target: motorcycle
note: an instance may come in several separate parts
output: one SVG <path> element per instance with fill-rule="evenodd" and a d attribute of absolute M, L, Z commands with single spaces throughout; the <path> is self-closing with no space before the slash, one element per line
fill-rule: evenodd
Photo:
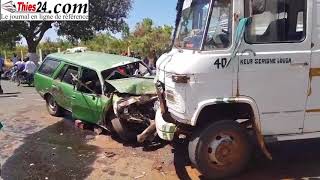
<path fill-rule="evenodd" d="M 13 73 L 13 69 L 11 69 L 6 71 L 2 74 L 1 78 L 4 80 L 11 80 L 11 78 Z"/>
<path fill-rule="evenodd" d="M 19 86 L 22 84 L 27 84 L 29 86 L 33 86 L 34 82 L 34 74 L 33 74 L 20 73 L 16 75 L 18 76 L 14 79 L 14 81 L 18 87 Z"/>

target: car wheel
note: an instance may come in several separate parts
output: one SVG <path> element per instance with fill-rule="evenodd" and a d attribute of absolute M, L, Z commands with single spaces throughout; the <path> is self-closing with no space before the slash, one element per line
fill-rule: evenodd
<path fill-rule="evenodd" d="M 204 129 L 199 129 L 193 136 L 190 142 L 188 148 L 190 160 L 195 167 L 206 177 L 210 179 L 216 179 L 228 177 L 235 175 L 243 170 L 247 165 L 251 157 L 251 146 L 249 142 L 248 134 L 237 122 L 233 121 L 221 121 L 214 123 Z"/>
<path fill-rule="evenodd" d="M 111 121 L 112 127 L 113 129 L 122 140 L 127 141 L 135 141 L 138 139 L 136 138 L 137 136 L 139 134 L 133 131 L 128 127 L 128 123 L 124 120 L 117 118 L 113 118 Z"/>
<path fill-rule="evenodd" d="M 50 115 L 57 117 L 61 116 L 63 111 L 63 109 L 57 104 L 52 95 L 48 95 L 46 98 L 46 103 L 47 109 Z"/>

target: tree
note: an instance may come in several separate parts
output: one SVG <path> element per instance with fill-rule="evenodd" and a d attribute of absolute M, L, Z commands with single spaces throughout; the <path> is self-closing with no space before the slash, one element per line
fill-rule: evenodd
<path fill-rule="evenodd" d="M 131 50 L 138 52 L 144 57 L 149 56 L 152 51 L 156 51 L 157 54 L 161 54 L 169 47 L 170 43 L 170 38 L 173 27 L 165 25 L 161 27 L 162 26 L 155 26 L 153 21 L 151 19 L 147 18 L 142 21 L 143 22 L 137 23 L 137 24 L 134 31 L 132 32 L 130 36 L 126 41 L 129 41 L 130 43 Z"/>
<path fill-rule="evenodd" d="M 19 32 L 16 31 L 8 21 L 4 21 L 3 23 L 0 23 L 0 29 L 3 31 L 0 31 L 0 49 L 12 49 L 16 46 L 16 42 L 20 40 Z"/>
<path fill-rule="evenodd" d="M 73 42 L 74 42 L 80 39 L 85 40 L 92 39 L 97 31 L 102 31 L 119 32 L 126 26 L 125 20 L 131 7 L 131 0 L 90 0 L 89 11 L 89 21 L 82 21 L 78 22 L 72 21 L 55 21 L 57 22 L 49 21 L 40 22 L 36 21 L 20 21 L 4 22 L 0 22 L 0 32 L 5 32 L 9 31 L 13 29 L 25 38 L 28 46 L 28 51 L 34 61 L 34 56 L 36 52 L 36 48 L 42 39 L 46 31 L 53 27 L 55 27 L 57 31 L 58 35 L 62 35 L 66 37 Z M 7 29 L 3 28 L 4 23 L 9 24 L 12 29 Z"/>

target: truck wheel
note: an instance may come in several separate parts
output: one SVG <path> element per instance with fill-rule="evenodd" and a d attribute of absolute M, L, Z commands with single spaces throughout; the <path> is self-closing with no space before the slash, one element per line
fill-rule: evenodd
<path fill-rule="evenodd" d="M 223 178 L 235 175 L 243 170 L 247 165 L 250 159 L 251 153 L 251 146 L 246 132 L 237 122 L 233 121 L 220 121 L 215 123 L 204 129 L 199 129 L 194 135 L 189 143 L 189 156 L 192 163 L 204 176 L 210 179 Z"/>
<path fill-rule="evenodd" d="M 59 106 L 54 99 L 52 95 L 48 95 L 46 98 L 46 103 L 47 109 L 50 115 L 57 117 L 60 117 L 61 116 L 63 111 L 62 107 Z"/>
<path fill-rule="evenodd" d="M 137 136 L 139 134 L 133 131 L 128 127 L 128 123 L 121 119 L 117 118 L 113 118 L 111 121 L 112 126 L 114 130 L 119 136 L 122 140 L 127 141 L 135 141 L 138 139 L 136 138 Z"/>

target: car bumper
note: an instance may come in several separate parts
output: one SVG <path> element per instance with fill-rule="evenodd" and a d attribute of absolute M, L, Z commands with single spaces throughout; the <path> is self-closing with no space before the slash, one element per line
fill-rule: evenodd
<path fill-rule="evenodd" d="M 156 113 L 156 117 L 155 118 L 157 133 L 160 138 L 164 140 L 171 141 L 173 140 L 174 136 L 175 133 L 177 128 L 175 124 L 169 123 L 164 120 L 160 109 L 158 109 Z"/>

